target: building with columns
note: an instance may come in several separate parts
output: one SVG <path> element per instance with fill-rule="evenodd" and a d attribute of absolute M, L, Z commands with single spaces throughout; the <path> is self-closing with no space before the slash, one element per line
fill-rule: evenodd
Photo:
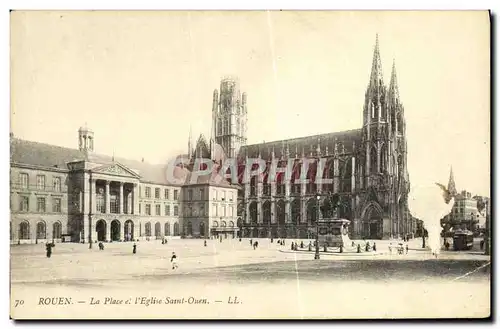
<path fill-rule="evenodd" d="M 131 241 L 156 239 L 164 237 L 207 237 L 218 234 L 221 223 L 227 224 L 226 236 L 236 236 L 236 198 L 226 201 L 208 200 L 214 195 L 225 193 L 237 195 L 237 187 L 224 182 L 215 185 L 207 180 L 195 182 L 194 186 L 205 191 L 207 196 L 196 201 L 205 200 L 207 212 L 183 211 L 183 201 L 188 205 L 194 201 L 188 196 L 193 188 L 186 189 L 190 181 L 189 171 L 182 165 L 175 167 L 174 174 L 180 181 L 172 182 L 167 179 L 167 165 L 155 165 L 144 162 L 99 155 L 94 152 L 94 133 L 85 126 L 78 130 L 79 149 L 74 149 L 23 140 L 10 136 L 11 153 L 10 164 L 11 207 L 10 236 L 11 243 L 39 243 L 49 241 L 95 242 L 100 241 Z M 212 205 L 221 210 L 212 211 Z"/>
<path fill-rule="evenodd" d="M 214 90 L 212 109 L 212 135 L 209 143 L 201 135 L 196 144 L 188 142 L 191 164 L 199 157 L 210 158 L 219 166 L 228 158 L 236 158 L 238 163 L 238 175 L 240 187 L 238 199 L 238 225 L 244 237 L 296 237 L 305 238 L 314 234 L 317 217 L 341 217 L 351 221 L 350 233 L 352 238 L 385 239 L 415 234 L 417 221 L 410 214 L 408 209 L 409 177 L 407 167 L 407 146 L 404 108 L 400 100 L 395 63 L 393 63 L 389 86 L 384 84 L 378 37 L 377 36 L 373 53 L 371 70 L 362 108 L 363 126 L 359 129 L 257 144 L 247 145 L 247 93 L 241 93 L 238 80 L 233 78 L 223 78 L 219 90 Z M 242 180 L 245 164 L 250 157 L 265 160 L 266 168 L 263 174 L 248 181 Z M 283 174 L 278 174 L 276 179 L 269 179 L 269 174 L 273 161 L 279 161 L 279 167 L 285 167 L 290 160 L 293 164 L 293 175 L 285 178 Z M 335 194 L 339 196 L 341 206 L 334 215 L 317 209 L 329 201 L 328 194 Z M 327 184 L 317 184 L 313 181 L 318 173 L 332 182 Z M 301 173 L 303 163 L 311 159 L 318 161 L 309 166 L 306 173 Z M 301 174 L 314 182 L 296 183 Z M 323 166 L 317 165 L 321 159 L 325 162 Z"/>

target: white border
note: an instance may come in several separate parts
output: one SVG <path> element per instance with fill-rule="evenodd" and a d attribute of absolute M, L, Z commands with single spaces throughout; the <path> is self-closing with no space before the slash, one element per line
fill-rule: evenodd
<path fill-rule="evenodd" d="M 1 57 L 0 74 L 2 85 L 0 96 L 4 119 L 0 120 L 1 128 L 0 151 L 5 160 L 0 162 L 0 183 L 2 193 L 0 208 L 4 214 L 1 233 L 4 246 L 1 254 L 3 266 L 2 274 L 2 294 L 1 307 L 3 311 L 1 328 L 13 327 L 14 323 L 9 318 L 9 237 L 7 228 L 9 215 L 9 149 L 8 135 L 10 118 L 9 57 L 9 9 L 27 9 L 38 10 L 47 9 L 94 10 L 117 10 L 121 9 L 152 10 L 169 9 L 173 10 L 186 9 L 234 9 L 242 10 L 279 9 L 288 10 L 297 9 L 308 10 L 315 9 L 360 10 L 381 9 L 390 10 L 469 10 L 491 9 L 494 14 L 500 12 L 499 5 L 500 1 L 487 0 L 463 1 L 454 0 L 384 1 L 355 0 L 347 1 L 325 1 L 309 0 L 305 1 L 289 0 L 274 1 L 268 0 L 223 1 L 219 0 L 203 1 L 186 0 L 177 2 L 169 1 L 155 1 L 151 0 L 135 1 L 126 0 L 118 1 L 97 0 L 77 1 L 57 0 L 48 1 L 24 0 L 16 1 L 8 0 L 2 2 L 0 37 L 2 48 Z M 176 323 L 159 323 L 158 325 L 172 327 L 185 326 L 188 324 Z M 64 323 L 63 327 L 83 326 L 87 323 Z M 95 328 L 103 328 L 106 324 L 88 323 Z M 443 324 L 424 323 L 426 327 L 442 326 Z M 362 325 L 378 326 L 383 327 L 384 323 L 375 325 L 365 321 Z M 271 324 L 254 323 L 261 328 L 271 326 Z M 147 324 L 129 323 L 135 327 L 145 327 Z M 330 323 L 327 325 L 346 326 L 348 323 Z M 54 326 L 54 323 L 41 323 L 37 325 Z M 498 81 L 495 88 L 492 92 L 498 95 Z M 498 72 L 497 64 L 494 74 Z M 498 59 L 497 53 L 493 59 Z M 215 322 L 212 326 L 219 325 Z M 494 33 L 498 39 L 498 34 Z"/>

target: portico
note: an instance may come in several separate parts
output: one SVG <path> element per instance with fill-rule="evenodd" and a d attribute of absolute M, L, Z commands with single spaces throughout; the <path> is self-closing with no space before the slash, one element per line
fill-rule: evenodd
<path fill-rule="evenodd" d="M 89 218 L 91 230 L 92 241 L 131 241 L 137 238 L 139 225 L 138 221 L 139 211 L 139 175 L 120 164 L 115 163 L 111 165 L 99 166 L 91 170 L 89 174 L 89 179 L 90 183 L 89 190 L 90 207 Z"/>

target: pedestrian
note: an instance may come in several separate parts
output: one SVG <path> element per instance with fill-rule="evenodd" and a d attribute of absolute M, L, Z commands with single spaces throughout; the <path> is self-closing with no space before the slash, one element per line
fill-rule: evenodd
<path fill-rule="evenodd" d="M 47 243 L 46 246 L 46 257 L 49 258 L 50 258 L 52 253 L 52 249 L 55 245 L 52 243 Z"/>
<path fill-rule="evenodd" d="M 273 238 L 271 236 L 271 243 L 273 243 Z"/>
<path fill-rule="evenodd" d="M 98 246 L 99 248 L 99 250 L 104 250 L 104 246 L 102 242 L 99 242 Z"/>
<path fill-rule="evenodd" d="M 177 261 L 177 257 L 175 253 L 176 252 L 172 252 L 171 262 L 172 264 L 172 269 L 174 270 L 178 268 Z"/>
<path fill-rule="evenodd" d="M 406 254 L 408 254 L 409 248 L 407 243 L 406 246 Z"/>
<path fill-rule="evenodd" d="M 302 250 L 304 248 L 304 244 L 302 240 L 301 242 L 300 247 Z"/>
<path fill-rule="evenodd" d="M 204 246 L 207 247 L 207 242 L 208 241 L 204 240 Z"/>
<path fill-rule="evenodd" d="M 292 241 L 291 245 L 291 249 L 292 251 L 295 250 L 294 246 L 294 242 Z"/>
<path fill-rule="evenodd" d="M 136 244 L 134 242 L 133 249 L 133 254 L 136 254 L 137 248 Z"/>
<path fill-rule="evenodd" d="M 389 253 L 392 254 L 392 243 L 390 243 L 388 249 L 389 247 Z"/>
<path fill-rule="evenodd" d="M 357 246 L 357 253 L 361 253 L 361 246 L 359 243 Z"/>
<path fill-rule="evenodd" d="M 376 252 L 376 244 L 374 241 L 373 246 L 373 251 Z"/>
<path fill-rule="evenodd" d="M 253 241 L 254 240 L 250 239 L 250 245 L 253 246 Z"/>
<path fill-rule="evenodd" d="M 483 250 L 484 249 L 484 245 L 485 243 L 484 239 L 480 241 L 480 249 Z"/>

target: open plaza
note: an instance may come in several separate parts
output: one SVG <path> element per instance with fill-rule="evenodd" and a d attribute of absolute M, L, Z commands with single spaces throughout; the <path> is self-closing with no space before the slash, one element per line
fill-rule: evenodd
<path fill-rule="evenodd" d="M 55 244 L 51 258 L 46 257 L 45 244 L 27 245 L 12 245 L 11 250 L 11 317 L 16 318 L 89 318 L 125 319 L 140 318 L 174 319 L 221 318 L 376 318 L 488 317 L 490 308 L 490 257 L 479 251 L 479 240 L 470 251 L 442 251 L 436 259 L 428 249 L 422 249 L 422 239 L 415 239 L 408 242 L 386 240 L 368 241 L 371 245 L 376 242 L 376 251 L 363 252 L 348 248 L 342 253 L 336 251 L 320 252 L 320 260 L 314 260 L 314 250 L 308 251 L 309 240 L 285 240 L 284 246 L 268 239 L 252 239 L 259 242 L 255 249 L 248 238 L 238 239 L 219 239 L 200 239 L 169 239 L 165 245 L 159 240 L 136 242 L 136 254 L 132 253 L 134 242 L 106 243 L 101 251 L 95 243 L 90 250 L 88 244 L 64 243 Z M 398 254 L 393 246 L 408 244 L 408 253 Z M 171 258 L 173 251 L 177 256 L 178 269 L 172 269 Z M 305 245 L 305 249 L 291 250 L 291 242 Z M 357 240 L 355 244 L 364 245 L 365 241 Z"/>

